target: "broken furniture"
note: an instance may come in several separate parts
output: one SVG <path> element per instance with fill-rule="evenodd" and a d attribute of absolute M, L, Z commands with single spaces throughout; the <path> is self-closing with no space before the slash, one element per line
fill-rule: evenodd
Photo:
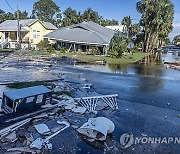
<path fill-rule="evenodd" d="M 42 86 L 37 86 L 26 88 L 19 89 L 15 90 L 5 91 L 3 94 L 2 105 L 1 107 L 3 111 L 7 114 L 15 112 L 19 112 L 29 110 L 40 108 L 43 105 L 52 100 L 52 90 L 51 90 L 46 87 L 41 85 Z"/>
<path fill-rule="evenodd" d="M 118 105 L 117 100 L 118 95 L 116 94 L 112 95 L 104 95 L 89 97 L 75 98 L 74 100 L 87 109 L 89 112 L 96 113 L 97 102 L 101 100 L 104 102 L 114 110 L 118 109 Z"/>
<path fill-rule="evenodd" d="M 99 140 L 102 141 L 106 140 L 106 137 L 108 133 L 112 133 L 114 131 L 115 127 L 114 123 L 110 120 L 104 117 L 98 117 L 96 118 L 89 118 L 88 122 L 87 122 L 84 124 L 78 129 L 77 130 L 79 133 L 88 137 L 91 139 Z"/>

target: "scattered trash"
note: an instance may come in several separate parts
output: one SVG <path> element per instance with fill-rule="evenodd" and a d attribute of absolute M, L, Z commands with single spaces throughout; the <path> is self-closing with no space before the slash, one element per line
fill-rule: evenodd
<path fill-rule="evenodd" d="M 85 89 L 90 89 L 92 86 L 92 84 L 84 84 L 82 88 Z"/>
<path fill-rule="evenodd" d="M 42 93 L 39 91 L 33 90 L 28 91 L 29 87 L 23 91 L 23 89 L 13 91 L 5 92 L 3 96 L 8 98 L 11 96 L 13 97 L 12 101 L 16 100 L 16 103 L 10 101 L 10 103 L 4 102 L 3 107 L 3 111 L 10 116 L 14 112 L 26 111 L 26 107 L 33 104 L 38 105 L 39 110 L 34 112 L 28 112 L 22 115 L 8 119 L 8 122 L 13 124 L 5 128 L 0 130 L 0 145 L 2 144 L 7 153 L 41 153 L 45 149 L 50 150 L 54 147 L 51 142 L 51 139 L 69 127 L 71 122 L 72 128 L 82 134 L 86 135 L 88 141 L 92 142 L 96 140 L 105 141 L 107 134 L 113 132 L 114 128 L 114 123 L 105 117 L 91 118 L 88 120 L 87 125 L 80 126 L 82 121 L 86 120 L 86 116 L 80 115 L 90 112 L 97 114 L 97 111 L 102 110 L 109 107 L 113 109 L 113 110 L 118 109 L 116 97 L 119 95 L 100 95 L 91 89 L 92 84 L 85 84 L 88 82 L 81 78 L 84 82 L 75 83 L 72 75 L 72 82 L 66 81 L 54 81 L 50 82 L 55 86 L 47 86 L 50 88 L 43 87 L 49 91 L 46 93 Z M 74 98 L 71 96 L 79 96 L 80 98 Z M 72 90 L 76 94 L 71 95 Z M 46 66 L 42 67 L 44 69 L 46 69 Z M 14 123 L 19 120 L 21 122 Z M 31 87 L 32 89 L 37 87 Z M 17 95 L 14 94 L 17 92 Z"/>
<path fill-rule="evenodd" d="M 63 122 L 57 121 L 57 123 L 61 125 L 65 125 L 65 127 L 55 133 L 50 136 L 47 137 L 47 139 L 51 139 L 52 138 L 63 131 L 63 130 L 67 129 L 70 125 L 67 121 L 61 121 Z"/>
<path fill-rule="evenodd" d="M 50 133 L 50 131 L 48 127 L 46 126 L 48 125 L 43 124 L 39 124 L 34 126 L 38 133 L 40 133 L 42 135 L 46 135 Z"/>
<path fill-rule="evenodd" d="M 11 133 L 7 136 L 5 138 L 11 142 L 15 142 L 16 139 L 17 141 L 17 136 L 15 132 L 15 131 Z"/>
<path fill-rule="evenodd" d="M 84 107 L 77 106 L 73 108 L 72 107 L 72 111 L 75 113 L 77 113 L 84 114 L 86 112 L 86 108 Z"/>
<path fill-rule="evenodd" d="M 16 148 L 12 148 L 7 150 L 9 152 L 18 151 L 26 153 L 38 153 L 40 151 L 35 151 L 27 147 L 20 147 L 18 148 L 17 146 Z"/>
<path fill-rule="evenodd" d="M 49 140 L 60 133 L 64 130 L 68 128 L 70 125 L 67 121 L 61 121 L 63 122 L 57 121 L 57 123 L 61 125 L 65 125 L 66 126 L 53 134 L 49 136 L 44 139 L 40 138 L 38 138 L 33 142 L 30 144 L 30 148 L 34 149 L 38 149 L 38 150 L 42 149 L 43 146 L 45 149 L 49 149 L 50 150 L 52 149 L 52 145 L 49 141 Z M 43 127 L 39 127 L 42 129 L 44 127 L 47 131 L 47 127 L 46 129 L 44 125 Z"/>
<path fill-rule="evenodd" d="M 52 145 L 49 141 L 48 139 L 37 138 L 30 146 L 31 149 L 36 149 L 41 150 L 43 146 L 46 150 L 47 149 L 51 150 L 52 149 Z"/>
<path fill-rule="evenodd" d="M 31 118 L 29 118 L 27 119 L 22 121 L 14 124 L 1 130 L 0 131 L 0 138 L 7 135 L 8 134 L 16 130 L 22 126 L 26 124 L 31 121 Z"/>
<path fill-rule="evenodd" d="M 114 131 L 115 127 L 114 123 L 110 120 L 104 117 L 98 117 L 96 118 L 89 118 L 88 122 L 87 122 L 80 127 L 80 128 L 76 130 L 81 134 L 88 136 L 89 138 L 98 140 L 103 141 L 105 140 L 108 133 L 112 133 Z"/>
<path fill-rule="evenodd" d="M 47 118 L 48 116 L 49 115 L 45 112 L 43 113 L 42 113 L 34 117 L 36 119 Z"/>

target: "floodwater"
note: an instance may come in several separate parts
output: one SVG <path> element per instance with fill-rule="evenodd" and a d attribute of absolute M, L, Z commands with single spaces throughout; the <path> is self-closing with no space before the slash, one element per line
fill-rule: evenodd
<path fill-rule="evenodd" d="M 51 67 L 51 71 L 47 70 L 43 70 L 44 66 L 48 67 L 48 63 L 40 62 L 32 62 L 26 61 L 20 66 L 12 62 L 8 62 L 8 67 L 3 64 L 1 71 L 0 78 L 2 83 L 19 80 L 24 81 L 32 79 L 35 80 L 38 78 L 45 79 L 56 79 L 61 73 L 65 73 L 67 77 L 66 80 L 77 81 L 77 79 L 82 79 L 87 82 L 93 84 L 93 88 L 97 93 L 106 95 L 113 94 L 118 94 L 119 110 L 113 112 L 105 111 L 101 112 L 93 116 L 104 116 L 112 120 L 116 127 L 114 132 L 110 135 L 108 137 L 106 144 L 97 142 L 89 142 L 80 138 L 77 138 L 78 134 L 70 127 L 52 140 L 53 146 L 52 153 L 61 153 L 61 149 L 69 153 L 134 153 L 177 153 L 180 151 L 179 144 L 136 144 L 124 150 L 120 144 L 120 136 L 125 133 L 129 132 L 133 133 L 134 137 L 142 137 L 142 134 L 152 137 L 179 137 L 180 127 L 180 71 L 171 69 L 166 69 L 166 66 L 162 63 L 165 61 L 180 61 L 180 56 L 176 53 L 166 53 L 161 56 L 156 58 L 148 57 L 135 64 L 125 65 L 75 65 L 77 66 L 69 65 L 56 65 Z M 0 86 L 0 91 L 1 93 L 5 87 Z M 86 117 L 79 115 L 83 118 Z"/>
<path fill-rule="evenodd" d="M 116 128 L 106 143 L 110 150 L 109 151 L 105 151 L 99 147 L 97 142 L 90 143 L 85 141 L 78 142 L 74 145 L 82 150 L 74 153 L 149 153 L 165 153 L 177 154 L 180 150 L 179 144 L 170 143 L 166 144 L 157 143 L 151 144 L 135 144 L 124 150 L 120 144 L 120 139 L 121 135 L 128 132 L 132 133 L 136 137 L 140 137 L 144 136 L 153 137 L 179 137 L 180 127 L 180 117 L 179 119 L 180 111 L 180 71 L 165 68 L 167 67 L 162 63 L 165 61 L 179 61 L 180 58 L 178 54 L 172 53 L 165 53 L 157 61 L 151 57 L 148 57 L 137 64 L 125 65 L 107 65 L 103 66 L 95 65 L 80 65 L 72 67 L 64 67 L 65 70 L 71 72 L 79 74 L 83 78 L 87 80 L 90 83 L 94 85 L 94 89 L 97 93 L 104 94 L 118 94 L 119 110 L 111 113 L 100 114 L 96 116 L 105 116 L 110 119 L 115 123 Z M 53 151 L 53 153 L 58 152 L 58 146 Z M 115 144 L 111 145 L 113 141 Z M 71 142 L 67 140 L 67 142 Z"/>
<path fill-rule="evenodd" d="M 171 103 L 171 108 L 175 110 L 180 110 L 180 71 L 171 69 L 167 69 L 163 62 L 167 62 L 178 61 L 180 60 L 180 55 L 173 53 L 167 53 L 162 55 L 159 60 L 153 60 L 153 58 L 149 57 L 146 58 L 136 64 L 124 65 L 104 65 L 106 66 L 100 65 L 90 65 L 78 66 L 74 68 L 70 68 L 67 70 L 75 70 L 76 72 L 80 72 L 84 74 L 84 76 L 89 82 L 94 84 L 94 86 L 98 92 L 106 94 L 117 93 L 119 94 L 120 99 L 125 100 L 132 102 L 147 104 L 160 107 L 167 108 L 167 103 Z"/>

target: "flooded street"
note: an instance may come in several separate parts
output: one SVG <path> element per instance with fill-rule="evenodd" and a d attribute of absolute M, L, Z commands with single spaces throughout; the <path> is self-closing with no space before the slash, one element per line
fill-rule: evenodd
<path fill-rule="evenodd" d="M 139 63 L 141 64 L 122 65 L 124 66 L 118 65 L 113 65 L 99 66 L 101 65 L 94 66 L 88 65 L 90 66 L 77 66 L 76 72 L 81 72 L 88 81 L 93 84 L 97 91 L 106 94 L 115 93 L 119 94 L 120 99 L 125 100 L 136 103 L 147 104 L 159 107 L 165 108 L 169 108 L 180 111 L 179 102 L 180 104 L 180 72 L 176 70 L 170 69 L 166 69 L 166 67 L 163 63 L 163 61 L 178 61 L 180 58 L 177 54 L 177 56 L 172 55 L 172 53 L 167 53 L 169 54 L 162 55 L 163 59 L 162 62 L 156 62 L 152 61 L 146 64 Z M 71 67 L 67 70 L 73 70 Z M 166 104 L 168 103 L 172 104 L 169 106 Z"/>
<path fill-rule="evenodd" d="M 170 69 L 166 69 L 166 67 L 163 63 L 163 61 L 179 61 L 179 55 L 175 56 L 170 53 L 163 55 L 163 58 L 161 62 L 159 60 L 156 64 L 153 60 L 152 62 L 145 64 L 133 64 L 124 66 L 116 65 L 112 66 L 105 65 L 107 66 L 94 66 L 90 65 L 71 67 L 66 67 L 66 70 L 75 73 L 81 74 L 81 77 L 85 78 L 88 82 L 93 84 L 94 88 L 97 93 L 106 94 L 112 94 L 116 93 L 120 96 L 118 97 L 119 103 L 119 111 L 109 114 L 105 114 L 105 116 L 111 119 L 115 123 L 116 127 L 115 131 L 113 134 L 113 138 L 116 142 L 116 146 L 118 150 L 113 151 L 113 153 L 122 153 L 126 152 L 133 153 L 176 153 L 180 150 L 178 144 L 138 144 L 126 149 L 122 149 L 118 143 L 120 142 L 119 139 L 122 134 L 127 132 L 131 132 L 136 137 L 142 137 L 142 134 L 152 137 L 179 137 L 180 125 L 180 121 L 179 117 L 180 111 L 180 72 L 176 70 Z M 96 148 L 92 149 L 92 143 L 88 146 L 83 143 L 79 145 L 83 152 L 77 152 L 80 153 L 86 153 L 87 151 L 94 152 L 97 150 Z"/>
<path fill-rule="evenodd" d="M 93 90 L 99 94 L 105 95 L 118 94 L 118 103 L 119 107 L 118 111 L 104 110 L 96 115 L 89 114 L 83 115 L 79 115 L 66 112 L 64 113 L 64 117 L 68 117 L 71 122 L 76 124 L 78 120 L 81 124 L 87 121 L 87 117 L 103 116 L 112 120 L 115 125 L 115 130 L 112 134 L 108 136 L 106 142 L 91 142 L 83 139 L 73 128 L 69 128 L 58 135 L 52 140 L 53 148 L 51 153 L 58 153 L 62 150 L 62 153 L 96 153 L 94 152 L 103 153 L 123 153 L 127 152 L 132 153 L 172 153 L 176 154 L 179 149 L 179 144 L 135 144 L 124 150 L 120 144 L 120 136 L 125 133 L 130 132 L 136 137 L 148 136 L 153 137 L 179 137 L 180 127 L 180 71 L 171 69 L 166 69 L 166 66 L 162 63 L 165 61 L 179 61 L 180 58 L 178 54 L 167 53 L 162 55 L 162 59 L 157 61 L 152 60 L 152 58 L 147 58 L 136 64 L 124 65 L 81 65 L 59 64 L 41 57 L 41 59 L 32 60 L 34 57 L 26 57 L 26 60 L 22 59 L 19 60 L 14 58 L 3 60 L 1 64 L 0 77 L 1 81 L 0 92 L 7 88 L 3 84 L 16 81 L 34 81 L 38 79 L 41 80 L 54 80 L 63 76 L 64 80 L 69 82 L 78 84 L 89 83 L 93 85 Z"/>

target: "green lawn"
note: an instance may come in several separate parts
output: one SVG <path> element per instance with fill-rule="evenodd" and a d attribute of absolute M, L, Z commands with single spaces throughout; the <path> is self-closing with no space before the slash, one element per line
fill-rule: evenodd
<path fill-rule="evenodd" d="M 13 52 L 15 50 L 11 49 L 0 49 L 0 52 Z"/>
<path fill-rule="evenodd" d="M 52 84 L 47 82 L 41 81 L 33 81 L 31 82 L 19 82 L 11 83 L 6 86 L 9 88 L 13 88 L 18 89 L 25 88 L 29 87 L 42 85 L 47 86 L 51 86 Z"/>
<path fill-rule="evenodd" d="M 103 56 L 89 55 L 77 53 L 58 53 L 60 52 L 54 53 L 50 53 L 43 51 L 31 51 L 23 53 L 34 56 L 39 55 L 43 55 L 55 57 L 61 57 L 66 56 L 66 57 L 75 59 L 79 61 L 93 64 L 97 62 L 95 61 L 101 61 L 105 60 L 107 63 L 114 64 L 121 64 L 134 63 L 151 54 L 149 53 L 137 52 L 132 54 L 128 54 L 124 55 L 120 58 L 114 58 Z"/>

